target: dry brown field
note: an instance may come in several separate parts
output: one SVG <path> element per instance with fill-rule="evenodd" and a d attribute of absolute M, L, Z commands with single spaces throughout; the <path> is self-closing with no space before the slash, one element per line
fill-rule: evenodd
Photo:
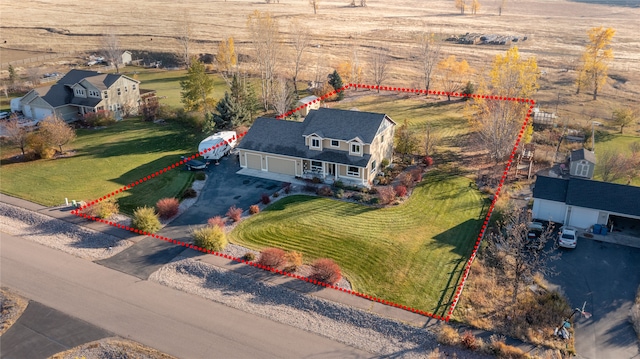
<path fill-rule="evenodd" d="M 418 50 L 413 37 L 420 31 L 433 31 L 445 36 L 470 32 L 527 36 L 528 40 L 518 44 L 522 56 L 535 56 L 542 71 L 541 89 L 535 99 L 547 110 L 554 111 L 557 105 L 560 115 L 580 121 L 596 118 L 607 119 L 614 107 L 636 102 L 640 92 L 640 4 L 638 0 L 616 1 L 639 6 L 616 6 L 559 0 L 509 0 L 502 14 L 498 17 L 498 0 L 481 0 L 481 8 L 477 15 L 460 15 L 452 0 L 369 0 L 366 8 L 349 6 L 350 0 L 333 1 L 323 0 L 316 16 L 306 0 L 283 0 L 270 4 L 256 0 L 149 0 L 145 1 L 109 0 L 87 4 L 69 0 L 9 0 L 0 2 L 0 55 L 2 63 L 30 56 L 35 52 L 96 51 L 100 46 L 101 34 L 112 31 L 118 34 L 124 49 L 179 52 L 178 36 L 185 21 L 191 23 L 194 53 L 215 53 L 219 40 L 231 36 L 236 39 L 237 52 L 250 55 L 250 39 L 246 24 L 247 16 L 255 10 L 271 12 L 279 21 L 285 40 L 294 30 L 289 26 L 294 19 L 312 29 L 314 47 L 307 49 L 302 78 L 313 80 L 318 72 L 324 76 L 335 66 L 349 57 L 355 47 L 361 62 L 366 63 L 371 49 L 379 47 L 386 49 L 394 56 L 391 63 L 392 74 L 385 84 L 395 86 L 420 87 L 419 65 L 414 60 Z M 615 57 L 610 73 L 614 77 L 605 88 L 599 101 L 594 103 L 588 94 L 575 95 L 574 68 L 586 41 L 586 30 L 596 26 L 614 27 L 617 31 L 613 43 Z M 460 45 L 444 41 L 443 53 L 466 59 L 476 70 L 476 75 L 483 74 L 494 56 L 505 51 L 505 46 Z M 285 74 L 292 67 L 285 54 L 281 71 Z"/>

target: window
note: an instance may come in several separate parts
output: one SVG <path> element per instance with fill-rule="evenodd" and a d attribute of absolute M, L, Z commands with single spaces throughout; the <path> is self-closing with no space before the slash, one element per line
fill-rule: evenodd
<path fill-rule="evenodd" d="M 124 88 L 125 92 L 128 92 L 128 88 L 126 85 Z"/>
<path fill-rule="evenodd" d="M 317 173 L 322 173 L 322 162 L 318 161 L 311 161 L 311 171 Z"/>
<path fill-rule="evenodd" d="M 312 138 L 311 141 L 311 147 L 314 148 L 320 148 L 320 139 L 316 138 Z"/>
<path fill-rule="evenodd" d="M 121 94 L 121 89 L 119 88 L 117 88 L 117 95 L 120 96 Z"/>
<path fill-rule="evenodd" d="M 358 167 L 350 166 L 347 169 L 347 175 L 352 176 L 359 176 L 360 174 L 359 168 Z"/>
<path fill-rule="evenodd" d="M 132 90 L 136 90 L 136 84 L 133 84 L 132 86 Z"/>
<path fill-rule="evenodd" d="M 75 90 L 75 94 L 77 95 L 84 96 L 84 94 L 85 94 L 83 89 L 79 88 L 76 88 Z"/>
<path fill-rule="evenodd" d="M 337 147 L 335 148 L 339 147 L 339 141 L 337 140 L 331 140 L 331 146 L 333 147 Z"/>
<path fill-rule="evenodd" d="M 356 144 L 354 143 L 352 144 L 351 145 L 351 154 L 361 154 L 361 148 L 360 144 Z"/>
<path fill-rule="evenodd" d="M 371 165 L 371 171 L 372 173 L 376 171 L 377 167 L 376 165 L 377 165 L 376 161 L 374 160 Z"/>
<path fill-rule="evenodd" d="M 381 138 L 381 143 L 384 143 L 384 135 L 382 135 Z"/>
<path fill-rule="evenodd" d="M 108 91 L 103 91 L 103 96 L 105 99 L 108 98 Z"/>

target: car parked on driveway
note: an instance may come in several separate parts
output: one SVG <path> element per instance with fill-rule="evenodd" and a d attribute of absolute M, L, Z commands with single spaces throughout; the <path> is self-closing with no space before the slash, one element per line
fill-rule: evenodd
<path fill-rule="evenodd" d="M 558 238 L 558 243 L 557 241 L 559 247 L 570 248 L 575 248 L 577 244 L 577 234 L 575 228 L 566 227 L 562 226 L 560 230 Z"/>
<path fill-rule="evenodd" d="M 208 163 L 197 160 L 191 160 L 185 163 L 185 165 L 187 170 L 191 171 L 194 170 L 203 170 L 207 168 L 208 167 Z"/>

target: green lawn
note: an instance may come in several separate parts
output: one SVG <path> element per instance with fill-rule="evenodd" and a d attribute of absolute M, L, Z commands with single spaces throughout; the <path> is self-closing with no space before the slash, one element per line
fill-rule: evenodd
<path fill-rule="evenodd" d="M 485 202 L 479 192 L 470 186 L 471 181 L 465 177 L 434 170 L 428 174 L 407 202 L 399 206 L 380 209 L 329 199 L 299 195 L 288 197 L 277 202 L 261 213 L 242 222 L 230 235 L 230 241 L 256 249 L 270 246 L 303 252 L 307 261 L 322 257 L 328 257 L 337 261 L 356 290 L 441 315 L 445 315 L 466 260 L 470 254 L 486 211 Z"/>
<path fill-rule="evenodd" d="M 597 160 L 597 154 L 609 150 L 629 156 L 632 154 L 629 145 L 634 142 L 640 143 L 640 137 L 636 136 L 628 135 L 613 134 L 607 133 L 606 135 L 602 134 L 596 136 L 596 142 L 595 146 L 596 154 L 596 162 Z M 597 163 L 594 179 L 600 180 L 602 179 L 601 172 Z M 636 176 L 632 180 L 631 185 L 640 186 L 640 178 Z M 627 178 L 622 178 L 616 182 L 626 184 L 627 182 Z"/>
<path fill-rule="evenodd" d="M 63 204 L 65 198 L 80 200 L 90 200 L 110 192 L 178 161 L 180 155 L 197 152 L 197 143 L 205 136 L 177 123 L 169 123 L 162 125 L 144 122 L 138 119 L 127 119 L 107 128 L 98 130 L 77 130 L 77 139 L 64 150 L 74 149 L 78 152 L 74 157 L 19 163 L 8 163 L 4 159 L 0 171 L 2 192 L 48 206 Z M 131 213 L 135 207 L 143 205 L 154 205 L 159 198 L 176 196 L 191 183 L 193 174 L 177 168 L 117 196 L 123 212 Z M 18 152 L 3 148 L 3 158 Z"/>

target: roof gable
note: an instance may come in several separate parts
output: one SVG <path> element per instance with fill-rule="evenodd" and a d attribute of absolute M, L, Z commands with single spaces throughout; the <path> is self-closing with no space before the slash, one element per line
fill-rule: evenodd
<path fill-rule="evenodd" d="M 322 133 L 324 138 L 328 138 L 347 141 L 357 138 L 361 139 L 363 143 L 370 144 L 372 143 L 381 125 L 387 116 L 385 114 L 334 109 L 325 108 L 321 108 L 317 110 L 311 110 L 303 122 L 305 126 L 303 133 L 306 136 L 313 133 Z"/>
<path fill-rule="evenodd" d="M 570 159 L 572 162 L 582 160 L 586 160 L 594 164 L 596 163 L 596 160 L 595 153 L 591 151 L 589 151 L 583 148 L 584 149 L 580 149 L 572 151 L 571 150 Z"/>
<path fill-rule="evenodd" d="M 624 214 L 640 216 L 640 187 L 578 178 L 570 178 L 566 199 L 566 203 L 570 205 L 602 210 Z"/>
<path fill-rule="evenodd" d="M 560 202 L 565 202 L 566 198 L 568 183 L 567 179 L 542 176 L 538 175 L 536 179 L 534 188 L 533 189 L 533 197 L 535 198 L 548 200 Z"/>

